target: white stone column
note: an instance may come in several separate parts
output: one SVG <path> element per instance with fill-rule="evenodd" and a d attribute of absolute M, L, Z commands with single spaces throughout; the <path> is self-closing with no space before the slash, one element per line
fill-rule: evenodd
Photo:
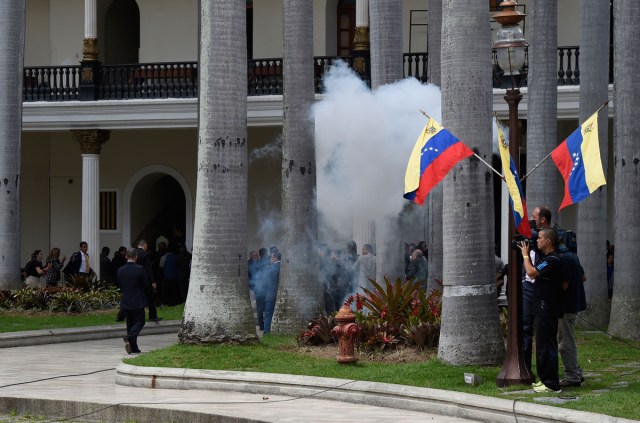
<path fill-rule="evenodd" d="M 99 227 L 99 154 L 82 154 L 82 208 L 81 237 L 89 246 L 89 260 L 91 268 L 99 274 L 99 261 L 97 260 L 100 250 Z"/>
<path fill-rule="evenodd" d="M 85 0 L 85 16 L 84 29 L 85 27 L 83 46 L 83 60 L 96 61 L 98 58 L 97 22 L 97 11 L 96 0 Z"/>
<path fill-rule="evenodd" d="M 97 17 L 96 0 L 85 0 L 85 38 L 97 38 L 97 30 L 96 32 L 97 24 L 96 26 Z"/>
<path fill-rule="evenodd" d="M 356 0 L 356 27 L 369 27 L 369 0 Z"/>
<path fill-rule="evenodd" d="M 100 245 L 99 222 L 99 163 L 101 147 L 109 138 L 110 132 L 102 130 L 73 131 L 73 139 L 79 143 L 82 157 L 82 204 L 81 241 L 87 242 L 91 268 L 99 275 L 99 257 L 101 249 Z"/>

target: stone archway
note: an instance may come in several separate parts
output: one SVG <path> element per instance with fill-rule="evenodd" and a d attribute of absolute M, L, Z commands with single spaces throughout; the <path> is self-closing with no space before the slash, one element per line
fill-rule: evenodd
<path fill-rule="evenodd" d="M 187 248 L 191 250 L 193 238 L 193 198 L 187 182 L 181 174 L 171 167 L 163 165 L 152 165 L 141 169 L 132 176 L 124 190 L 123 197 L 122 219 L 123 227 L 122 237 L 123 245 L 128 246 L 137 239 L 143 238 L 149 241 L 151 247 L 155 247 L 155 239 L 161 235 L 171 239 L 171 227 L 175 225 L 183 231 Z"/>

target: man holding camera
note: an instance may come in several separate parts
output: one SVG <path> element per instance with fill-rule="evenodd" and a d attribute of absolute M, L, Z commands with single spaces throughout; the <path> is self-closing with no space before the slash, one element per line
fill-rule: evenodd
<path fill-rule="evenodd" d="M 533 310 L 534 286 L 534 278 L 528 276 L 526 271 L 523 267 L 522 290 L 523 303 L 522 306 L 522 330 L 524 359 L 529 372 L 531 372 L 534 317 Z M 533 211 L 531 215 L 531 225 L 534 230 L 540 230 L 550 228 L 551 222 L 551 213 L 550 209 L 544 206 L 538 206 Z M 535 244 L 529 255 L 531 265 L 537 264 L 539 253 Z"/>
<path fill-rule="evenodd" d="M 533 312 L 536 330 L 536 358 L 537 372 L 541 382 L 533 385 L 534 392 L 560 392 L 560 386 L 558 372 L 558 319 L 562 314 L 562 283 L 563 273 L 561 259 L 556 250 L 558 239 L 556 231 L 550 228 L 546 228 L 539 231 L 536 243 L 539 251 L 544 255 L 536 265 L 532 264 L 530 255 L 532 251 L 528 240 L 521 241 L 518 245 L 522 253 L 524 269 L 527 275 L 535 280 L 533 287 Z"/>

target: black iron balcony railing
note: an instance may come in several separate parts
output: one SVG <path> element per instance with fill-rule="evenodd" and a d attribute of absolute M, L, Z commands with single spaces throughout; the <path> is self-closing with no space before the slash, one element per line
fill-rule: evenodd
<path fill-rule="evenodd" d="M 193 98 L 198 96 L 198 64 L 194 62 L 180 62 L 178 63 L 154 63 L 119 65 L 103 65 L 99 67 L 99 75 L 96 96 L 97 100 L 149 98 Z M 52 66 L 24 67 L 23 100 L 27 102 L 42 101 L 67 101 L 79 99 L 81 71 L 79 65 L 72 66 Z M 277 58 L 248 60 L 248 96 L 273 95 L 281 95 L 283 91 L 282 58 Z M 558 47 L 558 85 L 580 85 L 579 57 L 579 48 L 576 46 Z M 422 82 L 428 82 L 427 53 L 405 53 L 403 57 L 404 73 L 405 77 L 414 77 Z M 352 67 L 352 57 L 319 56 L 314 58 L 314 84 L 316 93 L 323 92 L 322 82 L 324 74 L 335 61 L 342 60 Z M 494 69 L 494 88 L 510 88 L 512 81 L 503 77 L 503 71 L 495 64 Z M 517 82 L 521 86 L 526 86 L 527 66 L 526 63 Z"/>

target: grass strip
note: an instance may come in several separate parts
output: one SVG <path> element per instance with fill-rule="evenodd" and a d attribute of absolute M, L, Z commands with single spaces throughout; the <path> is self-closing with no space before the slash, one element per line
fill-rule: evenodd
<path fill-rule="evenodd" d="M 115 318 L 118 310 L 114 309 L 112 310 L 105 310 L 79 314 L 73 313 L 18 311 L 0 311 L 0 332 L 13 332 L 35 330 L 96 326 L 116 324 Z M 183 315 L 184 305 L 179 305 L 175 306 L 163 306 L 158 308 L 158 315 L 165 320 L 181 320 Z"/>
<path fill-rule="evenodd" d="M 425 352 L 425 361 L 405 363 L 369 362 L 361 360 L 351 365 L 341 365 L 331 358 L 323 358 L 301 352 L 296 346 L 294 338 L 285 336 L 265 336 L 260 344 L 243 346 L 231 345 L 211 345 L 201 346 L 177 344 L 124 361 L 136 366 L 245 371 L 304 375 L 389 383 L 464 392 L 506 399 L 533 402 L 535 398 L 552 395 L 515 392 L 531 388 L 520 386 L 498 388 L 495 383 L 500 367 L 462 366 L 445 365 L 437 359 L 434 351 Z M 640 357 L 639 350 L 603 334 L 579 331 L 578 338 L 580 360 L 587 380 L 581 387 L 565 389 L 560 396 L 570 397 L 575 396 L 576 400 L 556 406 L 564 408 L 591 412 L 632 419 L 640 419 Z M 479 387 L 465 384 L 463 374 L 466 372 L 479 375 L 485 380 Z"/>

